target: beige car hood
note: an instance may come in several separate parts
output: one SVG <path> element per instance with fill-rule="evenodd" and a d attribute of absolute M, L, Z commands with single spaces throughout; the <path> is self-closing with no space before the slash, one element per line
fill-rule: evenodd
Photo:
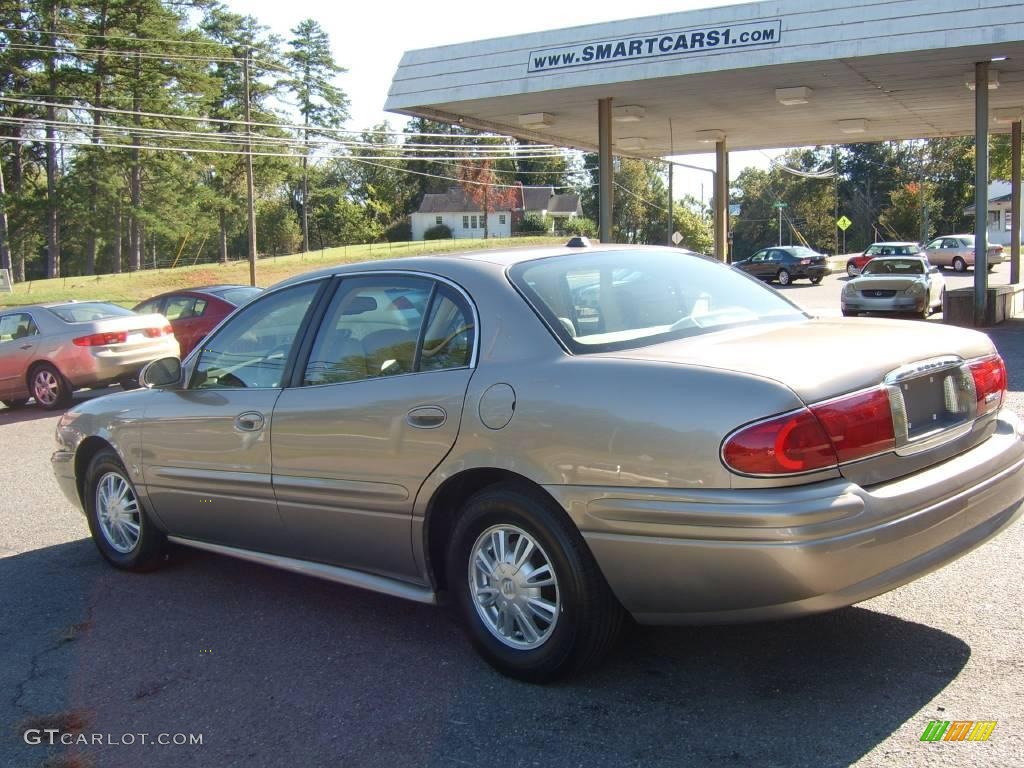
<path fill-rule="evenodd" d="M 894 275 L 887 275 L 883 276 L 865 276 L 853 280 L 847 285 L 852 285 L 856 291 L 875 290 L 892 290 L 903 291 L 907 289 L 914 283 L 923 281 L 924 275 L 908 275 L 904 276 Z"/>
<path fill-rule="evenodd" d="M 925 322 L 860 318 L 819 318 L 794 323 L 790 322 L 732 329 L 631 350 L 603 353 L 603 356 L 684 364 L 725 369 L 775 380 L 788 386 L 807 404 L 881 383 L 887 373 L 905 364 L 943 355 L 955 354 L 967 359 L 992 353 L 995 349 L 987 336 L 975 331 Z"/>

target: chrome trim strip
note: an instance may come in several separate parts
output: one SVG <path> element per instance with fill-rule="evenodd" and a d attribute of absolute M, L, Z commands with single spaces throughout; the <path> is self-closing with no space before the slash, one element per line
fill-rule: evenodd
<path fill-rule="evenodd" d="M 173 536 L 168 536 L 168 541 L 178 544 L 216 553 L 345 585 L 366 589 L 384 594 L 425 604 L 437 604 L 437 597 L 433 590 L 386 577 L 361 572 L 336 566 L 236 548 L 228 546 Z"/>

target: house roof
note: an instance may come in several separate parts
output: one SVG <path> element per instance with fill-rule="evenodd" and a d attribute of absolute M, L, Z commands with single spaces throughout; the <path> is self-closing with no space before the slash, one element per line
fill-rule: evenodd
<path fill-rule="evenodd" d="M 538 187 L 522 186 L 522 201 L 519 205 L 527 212 L 575 213 L 580 211 L 579 195 L 574 194 L 554 194 L 553 187 Z M 426 214 L 447 213 L 478 212 L 482 209 L 473 202 L 461 187 L 451 187 L 446 193 L 426 193 L 417 212 Z"/>

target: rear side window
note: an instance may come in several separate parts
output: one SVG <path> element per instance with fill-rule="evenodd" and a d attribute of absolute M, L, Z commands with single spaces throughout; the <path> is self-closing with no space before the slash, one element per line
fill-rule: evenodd
<path fill-rule="evenodd" d="M 135 314 L 132 310 L 108 303 L 92 302 L 75 303 L 47 308 L 49 311 L 65 322 L 70 323 L 90 322 L 115 317 L 131 316 Z"/>
<path fill-rule="evenodd" d="M 330 305 L 315 339 L 303 379 L 303 385 L 333 384 L 424 371 L 441 370 L 469 366 L 475 330 L 470 311 L 456 291 L 431 279 L 400 275 L 396 276 L 367 276 L 343 281 Z"/>

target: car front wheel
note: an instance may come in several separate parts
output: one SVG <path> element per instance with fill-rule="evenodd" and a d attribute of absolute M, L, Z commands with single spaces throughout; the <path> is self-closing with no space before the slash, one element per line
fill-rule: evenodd
<path fill-rule="evenodd" d="M 792 281 L 791 275 L 789 271 L 785 269 L 780 269 L 777 274 L 777 278 L 780 284 L 784 286 L 790 285 Z"/>
<path fill-rule="evenodd" d="M 448 583 L 457 613 L 473 646 L 490 664 L 505 675 L 525 681 L 539 683 L 584 670 L 597 664 L 612 648 L 622 628 L 626 614 L 606 582 L 579 531 L 558 506 L 541 494 L 510 483 L 482 491 L 466 502 L 450 541 L 447 560 Z"/>
<path fill-rule="evenodd" d="M 134 571 L 147 571 L 157 566 L 162 558 L 165 536 L 150 521 L 139 499 L 134 486 L 117 454 L 110 449 L 101 451 L 94 456 L 88 467 L 85 486 L 85 504 L 88 523 L 95 544 L 103 557 L 116 568 Z"/>
<path fill-rule="evenodd" d="M 35 366 L 29 376 L 29 387 L 38 405 L 47 410 L 54 410 L 65 406 L 71 401 L 72 391 L 71 385 L 57 369 L 48 363 L 43 363 Z"/>
<path fill-rule="evenodd" d="M 848 276 L 852 277 L 856 277 L 858 273 L 856 267 L 852 262 L 848 262 L 846 268 L 846 272 Z"/>

